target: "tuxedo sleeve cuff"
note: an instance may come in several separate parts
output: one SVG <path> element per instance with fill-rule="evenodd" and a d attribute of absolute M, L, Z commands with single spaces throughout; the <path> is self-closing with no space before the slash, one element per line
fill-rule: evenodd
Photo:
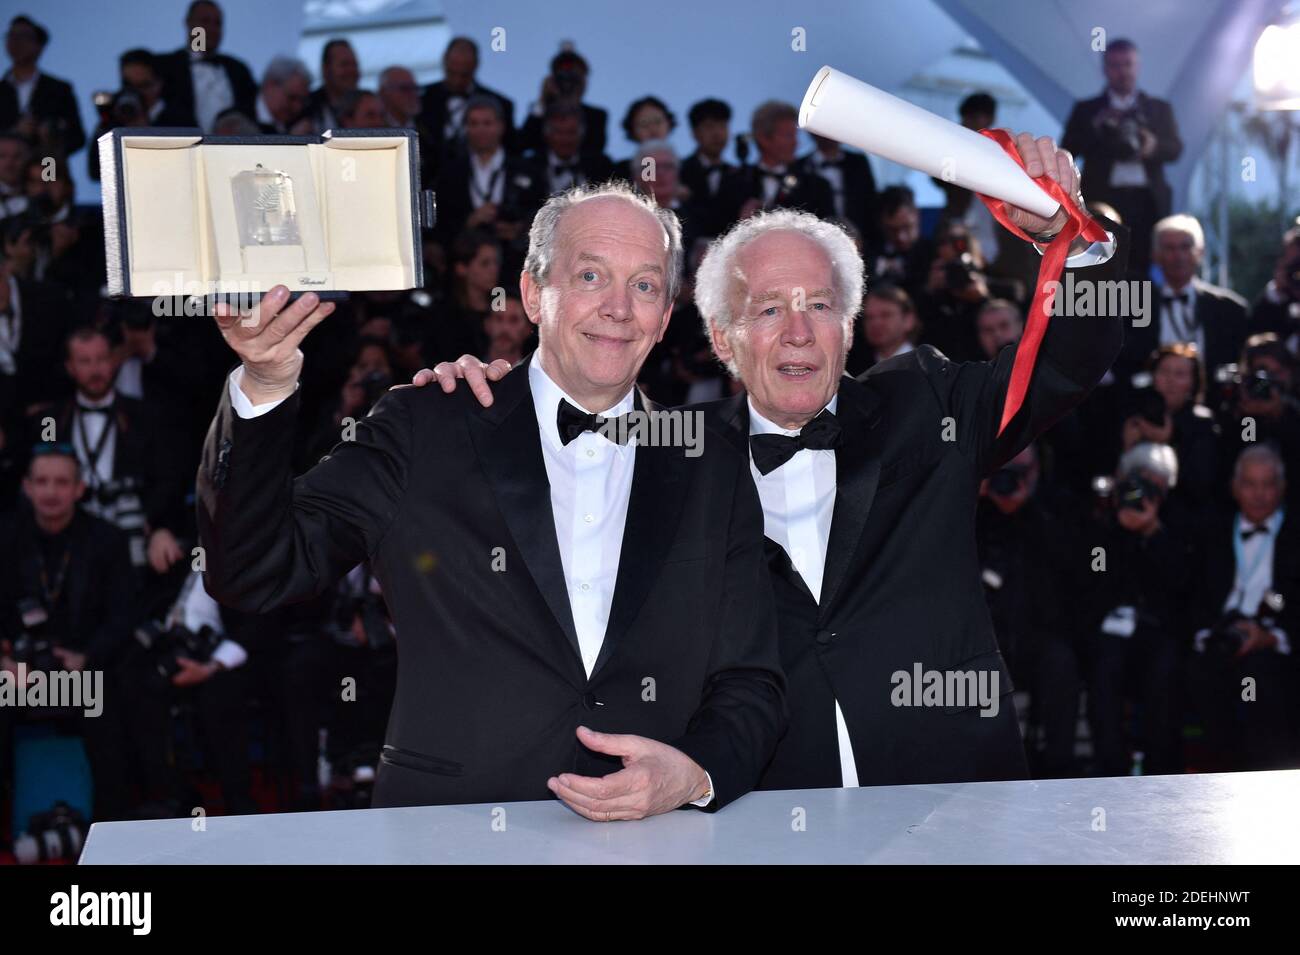
<path fill-rule="evenodd" d="M 248 655 L 245 649 L 235 641 L 228 639 L 223 639 L 211 655 L 211 659 L 219 663 L 228 670 L 236 668 L 246 662 Z"/>
<path fill-rule="evenodd" d="M 1101 264 L 1109 260 L 1114 253 L 1116 248 L 1115 236 L 1108 232 L 1106 241 L 1100 242 L 1094 242 L 1082 250 L 1067 257 L 1065 264 L 1065 268 L 1081 268 Z M 1044 248 L 1035 243 L 1034 248 L 1042 255 Z"/>
<path fill-rule="evenodd" d="M 700 808 L 704 808 L 714 801 L 715 795 L 712 778 L 710 774 L 705 770 L 709 790 L 707 794 L 699 799 L 690 802 L 689 804 Z"/>
<path fill-rule="evenodd" d="M 1288 637 L 1286 631 L 1279 628 L 1275 628 L 1270 631 L 1277 640 L 1276 652 L 1280 654 L 1290 655 L 1291 650 Z"/>
<path fill-rule="evenodd" d="M 228 387 L 232 407 L 240 418 L 248 419 L 260 416 L 272 410 L 284 401 L 284 397 L 273 401 L 254 405 L 240 387 L 243 375 L 243 366 L 239 365 L 231 373 L 228 380 Z M 295 383 L 295 392 L 298 388 L 300 383 Z"/>

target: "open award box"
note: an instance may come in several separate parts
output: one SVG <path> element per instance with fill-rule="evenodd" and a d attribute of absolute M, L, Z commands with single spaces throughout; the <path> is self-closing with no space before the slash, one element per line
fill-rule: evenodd
<path fill-rule="evenodd" d="M 435 212 L 433 192 L 420 189 L 418 140 L 414 131 L 399 129 L 328 131 L 318 136 L 217 137 L 192 129 L 118 128 L 99 137 L 109 294 L 138 297 L 258 293 L 282 283 L 295 293 L 310 291 L 335 299 L 350 291 L 410 289 L 423 283 L 421 228 L 432 226 Z"/>

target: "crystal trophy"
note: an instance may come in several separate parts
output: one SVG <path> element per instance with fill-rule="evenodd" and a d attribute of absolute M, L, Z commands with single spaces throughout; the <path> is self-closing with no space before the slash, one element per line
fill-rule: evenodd
<path fill-rule="evenodd" d="M 259 162 L 254 169 L 241 172 L 233 177 L 232 184 L 241 249 L 271 246 L 298 246 L 302 244 L 297 219 L 292 177 L 278 170 L 267 170 Z"/>

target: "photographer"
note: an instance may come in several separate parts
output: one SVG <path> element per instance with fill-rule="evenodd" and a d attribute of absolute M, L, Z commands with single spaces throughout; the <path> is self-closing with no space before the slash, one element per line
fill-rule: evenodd
<path fill-rule="evenodd" d="M 980 248 L 965 225 L 950 221 L 936 236 L 934 258 L 930 263 L 924 287 L 917 301 L 917 308 L 923 330 L 922 341 L 933 345 L 954 361 L 973 361 L 983 357 L 976 329 L 976 317 L 990 296 L 984 272 L 984 261 Z"/>
<path fill-rule="evenodd" d="M 149 51 L 137 48 L 124 52 L 119 59 L 121 88 L 115 93 L 96 93 L 93 98 L 99 114 L 99 122 L 92 136 L 92 142 L 98 143 L 99 137 L 117 127 L 193 127 L 193 118 L 181 108 L 168 104 L 163 97 L 164 88 L 157 56 Z M 91 148 L 87 155 L 89 175 L 95 182 L 100 180 L 98 148 Z"/>
<path fill-rule="evenodd" d="M 1178 524 L 1165 521 L 1162 512 L 1170 490 L 1178 484 L 1178 460 L 1168 444 L 1141 442 L 1120 458 L 1114 484 L 1085 528 L 1083 548 L 1076 549 L 1077 593 L 1082 635 L 1087 651 L 1088 714 L 1094 746 L 1095 775 L 1129 775 L 1136 751 L 1143 753 L 1142 772 L 1149 774 L 1176 773 L 1183 771 L 1179 720 L 1180 652 L 1185 623 L 1181 615 L 1187 599 L 1186 569 L 1190 546 Z M 1136 728 L 1125 728 L 1126 703 L 1131 699 L 1142 711 Z"/>
<path fill-rule="evenodd" d="M 37 63 L 50 38 L 48 31 L 25 15 L 12 17 L 4 40 L 11 65 L 0 81 L 0 130 L 14 128 L 44 155 L 55 155 L 64 158 L 78 151 L 86 142 L 73 88 L 69 83 L 41 71 Z"/>
<path fill-rule="evenodd" d="M 1300 767 L 1294 722 L 1297 689 L 1292 644 L 1300 630 L 1300 536 L 1294 521 L 1288 521 L 1282 505 L 1285 488 L 1285 465 L 1275 450 L 1264 444 L 1242 450 L 1235 463 L 1231 490 L 1238 508 L 1229 520 L 1217 522 L 1202 543 L 1196 565 L 1194 654 L 1191 663 L 1191 686 L 1199 706 L 1211 752 L 1226 764 L 1219 768 L 1261 770 Z"/>
<path fill-rule="evenodd" d="M 1231 466 L 1244 448 L 1263 442 L 1273 446 L 1288 467 L 1300 467 L 1300 408 L 1293 390 L 1295 359 L 1273 333 L 1262 333 L 1249 338 L 1235 370 L 1230 367 L 1221 378 L 1221 397 L 1220 422 L 1224 445 L 1220 463 L 1219 486 L 1227 488 L 1232 480 Z M 1287 502 L 1300 504 L 1299 487 L 1287 489 Z"/>
<path fill-rule="evenodd" d="M 557 106 L 574 107 L 580 111 L 583 134 L 580 151 L 585 154 L 603 155 L 606 150 L 608 115 L 605 110 L 583 102 L 590 70 L 586 60 L 575 51 L 565 49 L 551 60 L 550 71 L 543 81 L 540 98 L 531 105 L 529 114 L 520 130 L 519 149 L 542 154 L 546 148 L 543 135 L 543 123 L 548 111 Z"/>
<path fill-rule="evenodd" d="M 148 621 L 137 627 L 135 655 L 131 666 L 138 694 L 151 698 L 155 711 L 169 716 L 150 730 L 158 737 L 154 745 L 170 749 L 169 742 L 175 738 L 170 715 L 178 702 L 192 702 L 205 748 L 209 751 L 227 814 L 250 814 L 258 810 L 250 795 L 249 724 L 245 699 L 244 666 L 249 656 L 246 646 L 254 618 L 224 610 L 206 593 L 200 572 L 190 570 L 168 576 L 170 582 L 180 581 L 179 591 L 161 621 Z"/>
<path fill-rule="evenodd" d="M 1032 723 L 1040 728 L 1044 744 L 1041 753 L 1032 750 L 1027 754 L 1035 778 L 1061 778 L 1078 775 L 1073 753 L 1082 681 L 1074 630 L 1069 577 L 1069 556 L 1073 544 L 1072 528 L 1063 528 L 1060 510 L 1046 503 L 1040 490 L 1038 448 L 1032 443 L 981 484 L 976 529 L 985 593 L 998 641 L 1017 688 L 1031 691 Z"/>
<path fill-rule="evenodd" d="M 83 737 L 95 789 L 95 819 L 124 819 L 128 809 L 126 769 L 126 726 L 135 723 L 134 696 L 122 685 L 120 666 L 128 650 L 135 607 L 129 556 L 124 536 L 110 524 L 83 511 L 77 505 L 87 489 L 75 453 L 67 443 L 38 445 L 31 454 L 17 508 L 0 520 L 0 549 L 13 571 L 0 575 L 0 667 L 16 675 L 19 663 L 31 671 L 98 671 L 103 674 L 101 710 L 93 717 L 84 710 L 46 711 L 0 707 L 0 769 L 7 777 L 10 728 L 18 719 L 58 719 L 65 728 Z"/>
<path fill-rule="evenodd" d="M 1108 87 L 1096 98 L 1076 102 L 1067 122 L 1060 145 L 1084 161 L 1083 191 L 1093 201 L 1107 202 L 1117 210 L 1133 235 L 1129 269 L 1146 278 L 1150 257 L 1151 230 L 1157 220 L 1169 214 L 1172 204 L 1171 191 L 1162 167 L 1179 159 L 1183 147 L 1170 103 L 1147 95 L 1136 88 L 1139 62 L 1137 46 L 1127 39 L 1114 39 L 1105 49 L 1102 64 Z"/>
<path fill-rule="evenodd" d="M 1300 351 L 1300 293 L 1300 224 L 1285 232 L 1273 277 L 1253 305 L 1248 325 L 1252 332 L 1274 332 L 1293 355 Z"/>

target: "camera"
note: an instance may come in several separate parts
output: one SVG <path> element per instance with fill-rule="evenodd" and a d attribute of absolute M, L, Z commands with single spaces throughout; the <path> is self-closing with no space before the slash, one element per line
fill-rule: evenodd
<path fill-rule="evenodd" d="M 1151 386 L 1136 387 L 1130 395 L 1127 410 L 1123 418 L 1137 416 L 1156 427 L 1164 427 L 1167 409 L 1164 397 Z"/>
<path fill-rule="evenodd" d="M 1226 658 L 1235 657 L 1247 638 L 1237 625 L 1246 620 L 1254 620 L 1262 629 L 1271 630 L 1278 624 L 1273 614 L 1281 612 L 1284 602 L 1282 595 L 1274 591 L 1268 591 L 1261 600 L 1257 613 L 1252 617 L 1235 610 L 1227 612 L 1214 626 L 1204 643 L 1205 654 Z"/>
<path fill-rule="evenodd" d="M 149 621 L 135 629 L 136 641 L 144 651 L 153 669 L 165 684 L 170 684 L 172 677 L 182 669 L 176 659 L 183 657 L 200 663 L 209 661 L 223 637 L 209 626 L 202 626 L 197 632 L 178 624 L 169 628 L 159 621 Z"/>
<path fill-rule="evenodd" d="M 23 630 L 12 642 L 12 657 L 16 664 L 24 664 L 28 672 L 39 671 L 53 672 L 63 669 L 60 659 L 52 652 L 56 642 L 48 631 L 48 612 L 40 601 L 30 598 L 24 598 L 17 603 Z"/>
<path fill-rule="evenodd" d="M 573 99 L 581 94 L 585 80 L 584 74 L 580 67 L 573 65 L 568 66 L 562 66 L 553 72 L 553 77 L 558 96 L 562 99 Z"/>
<path fill-rule="evenodd" d="M 1143 511 L 1146 500 L 1153 500 L 1158 504 L 1162 500 L 1164 492 L 1159 485 L 1151 481 L 1140 474 L 1131 474 L 1116 485 L 1114 491 L 1115 500 L 1119 509 Z"/>
<path fill-rule="evenodd" d="M 27 832 L 14 840 L 14 853 L 20 864 L 34 864 L 40 862 L 65 861 L 74 862 L 79 856 L 87 830 L 86 821 L 80 813 L 60 800 L 48 811 L 30 816 Z"/>
<path fill-rule="evenodd" d="M 1108 118 L 1101 123 L 1100 130 L 1116 158 L 1122 160 L 1131 160 L 1139 158 L 1141 147 L 1141 139 L 1140 132 L 1145 126 L 1137 112 L 1129 112 Z"/>
<path fill-rule="evenodd" d="M 125 88 L 115 92 L 97 91 L 92 96 L 92 101 L 98 113 L 101 127 L 106 130 L 118 127 L 141 126 L 151 125 L 140 95 L 135 90 Z"/>
<path fill-rule="evenodd" d="M 1009 467 L 1003 467 L 994 473 L 989 479 L 988 489 L 992 493 L 1002 497 L 1008 497 L 1015 494 L 1020 490 L 1025 478 L 1025 471 L 1019 468 Z"/>

